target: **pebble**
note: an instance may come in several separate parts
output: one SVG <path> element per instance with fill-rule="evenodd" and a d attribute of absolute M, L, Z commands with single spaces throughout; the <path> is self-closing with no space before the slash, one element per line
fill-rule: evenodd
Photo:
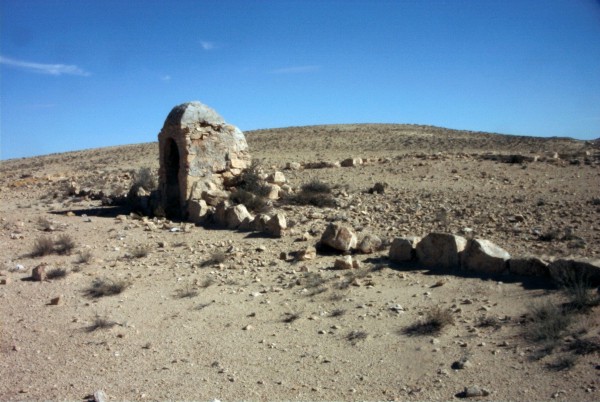
<path fill-rule="evenodd" d="M 470 387 L 465 387 L 465 388 L 463 393 L 464 397 L 470 398 L 468 397 L 476 397 L 487 396 L 490 394 L 488 390 L 481 388 L 478 386 L 472 386 Z"/>

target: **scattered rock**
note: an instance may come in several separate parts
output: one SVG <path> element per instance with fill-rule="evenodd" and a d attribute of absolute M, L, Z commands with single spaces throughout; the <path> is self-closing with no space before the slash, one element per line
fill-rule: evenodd
<path fill-rule="evenodd" d="M 302 250 L 297 253 L 297 260 L 302 261 L 311 260 L 316 258 L 317 254 L 316 248 L 313 246 L 308 246 L 307 248 Z"/>
<path fill-rule="evenodd" d="M 46 263 L 42 263 L 36 267 L 32 270 L 32 274 L 31 276 L 34 281 L 44 281 L 47 279 L 47 275 L 46 270 L 47 265 Z"/>
<path fill-rule="evenodd" d="M 508 267 L 507 261 L 510 259 L 510 254 L 503 249 L 488 240 L 480 239 L 470 239 L 465 249 L 462 254 L 462 264 L 464 269 L 489 274 L 498 274 L 504 272 Z"/>
<path fill-rule="evenodd" d="M 4 279 L 0 279 L 0 284 L 4 285 L 8 285 L 11 284 L 12 281 L 11 278 L 2 278 Z"/>
<path fill-rule="evenodd" d="M 487 396 L 491 393 L 485 389 L 481 388 L 478 386 L 472 386 L 468 387 L 465 387 L 464 391 L 458 395 L 460 396 L 459 397 L 463 398 L 478 397 L 482 397 Z"/>
<path fill-rule="evenodd" d="M 63 304 L 64 296 L 62 295 L 56 297 L 51 299 L 49 304 L 52 305 L 61 305 Z"/>
<path fill-rule="evenodd" d="M 356 247 L 357 243 L 357 237 L 352 228 L 336 223 L 329 223 L 321 238 L 321 243 L 322 243 L 338 251 L 348 251 Z"/>
<path fill-rule="evenodd" d="M 533 256 L 525 256 L 521 257 L 513 257 L 508 261 L 509 271 L 512 274 L 530 276 L 536 276 L 545 277 L 549 276 L 548 263 L 537 257 Z"/>
<path fill-rule="evenodd" d="M 253 218 L 246 208 L 243 204 L 239 204 L 232 207 L 227 208 L 225 216 L 227 227 L 230 229 L 235 229 L 239 227 L 245 219 L 251 219 Z"/>
<path fill-rule="evenodd" d="M 286 183 L 286 179 L 284 174 L 280 171 L 276 171 L 267 177 L 267 182 L 270 183 L 280 186 Z"/>
<path fill-rule="evenodd" d="M 405 262 L 410 261 L 414 259 L 416 255 L 415 248 L 421 239 L 418 237 L 406 237 L 404 238 L 395 238 L 390 246 L 389 255 L 390 260 L 397 262 Z"/>
<path fill-rule="evenodd" d="M 94 402 L 108 402 L 109 399 L 108 398 L 106 394 L 103 390 L 99 390 L 95 392 L 94 391 L 93 398 Z"/>
<path fill-rule="evenodd" d="M 273 236 L 278 237 L 282 237 L 287 227 L 286 216 L 282 213 L 278 213 L 270 219 L 268 221 L 265 228 L 266 232 Z"/>
<path fill-rule="evenodd" d="M 363 164 L 363 160 L 360 158 L 348 158 L 344 160 L 339 164 L 343 167 L 354 167 L 359 166 Z"/>
<path fill-rule="evenodd" d="M 438 268 L 447 269 L 460 267 L 460 257 L 467 244 L 467 240 L 461 236 L 444 233 L 430 233 L 419 242 L 416 247 L 416 254 L 419 262 L 429 268 Z"/>
<path fill-rule="evenodd" d="M 370 234 L 368 234 L 363 237 L 357 248 L 361 253 L 366 254 L 370 254 L 380 249 L 382 245 L 382 240 L 377 236 Z"/>
<path fill-rule="evenodd" d="M 341 270 L 348 270 L 353 268 L 353 261 L 352 256 L 348 255 L 340 258 L 336 259 L 334 265 L 334 269 Z"/>

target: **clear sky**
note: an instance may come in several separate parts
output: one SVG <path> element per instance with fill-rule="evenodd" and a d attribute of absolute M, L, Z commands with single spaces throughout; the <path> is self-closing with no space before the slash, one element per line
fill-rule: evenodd
<path fill-rule="evenodd" d="M 415 123 L 462 129 L 537 136 L 567 136 L 582 139 L 600 138 L 600 1 L 596 0 L 322 0 L 318 1 L 204 0 L 0 0 L 0 126 L 2 159 L 113 145 L 155 141 L 169 110 L 175 105 L 196 99 L 216 109 L 228 122 L 245 130 L 319 124 L 354 123 Z"/>

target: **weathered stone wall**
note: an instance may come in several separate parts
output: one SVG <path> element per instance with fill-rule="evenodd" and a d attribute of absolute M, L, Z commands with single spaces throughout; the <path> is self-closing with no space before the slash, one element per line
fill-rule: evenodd
<path fill-rule="evenodd" d="M 214 202 L 214 198 L 223 192 L 223 182 L 240 174 L 242 169 L 250 164 L 250 156 L 245 136 L 237 127 L 227 124 L 217 112 L 200 102 L 191 102 L 174 107 L 168 115 L 158 136 L 160 160 L 159 179 L 159 188 L 161 195 L 161 202 L 168 216 L 185 219 L 189 218 L 189 206 L 195 201 L 203 200 Z"/>

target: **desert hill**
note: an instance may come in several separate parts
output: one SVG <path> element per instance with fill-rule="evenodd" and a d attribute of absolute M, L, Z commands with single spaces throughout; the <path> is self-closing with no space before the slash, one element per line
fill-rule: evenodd
<path fill-rule="evenodd" d="M 396 238 L 442 232 L 490 240 L 514 256 L 533 255 L 547 262 L 564 257 L 597 260 L 600 252 L 600 152 L 598 142 L 469 132 L 426 126 L 383 124 L 360 124 L 280 128 L 245 132 L 251 153 L 266 173 L 282 171 L 293 194 L 301 193 L 303 185 L 316 181 L 330 185 L 333 205 L 296 205 L 283 199 L 273 201 L 272 209 L 286 215 L 288 230 L 282 238 L 132 215 L 124 207 L 106 204 L 105 199 L 127 192 L 140 168 L 158 169 L 158 146 L 155 142 L 0 161 L 0 400 L 92 399 L 99 389 L 111 400 L 284 400 L 445 400 L 469 396 L 476 400 L 597 400 L 599 390 L 600 323 L 595 289 L 569 287 L 565 290 L 546 277 L 528 277 L 511 274 L 484 275 L 393 263 L 388 257 L 389 244 Z M 324 251 L 305 259 L 331 221 L 352 228 L 360 239 L 368 235 L 380 238 L 384 247 L 370 254 L 352 253 L 358 269 L 334 270 L 339 255 Z M 35 281 L 31 270 L 41 266 L 47 273 L 45 280 Z M 368 192 L 379 182 L 384 192 Z M 350 159 L 347 167 L 332 163 Z"/>

